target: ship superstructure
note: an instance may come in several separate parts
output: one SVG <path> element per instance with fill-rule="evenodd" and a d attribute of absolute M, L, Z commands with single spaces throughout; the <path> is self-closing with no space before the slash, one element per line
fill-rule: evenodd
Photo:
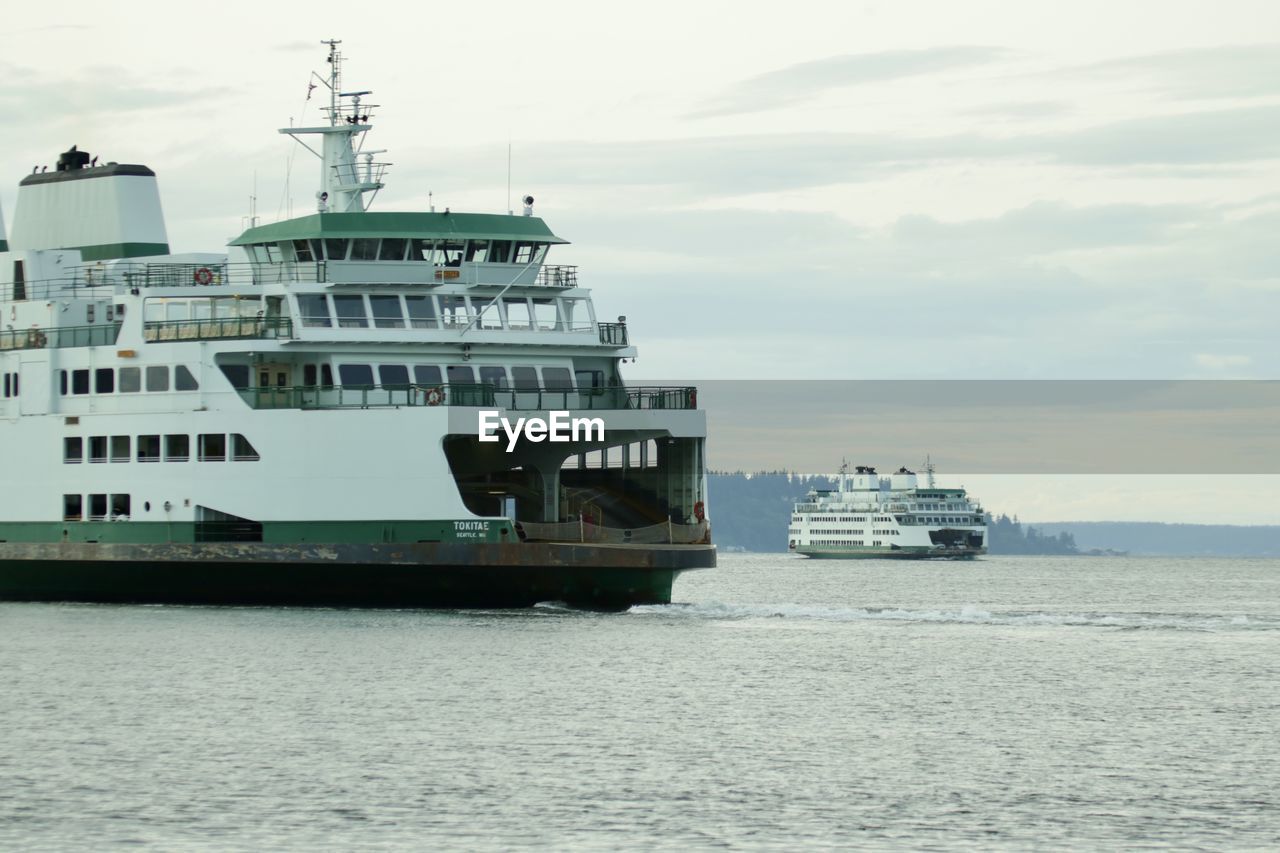
<path fill-rule="evenodd" d="M 385 169 L 361 145 L 371 126 L 367 92 L 342 92 L 338 42 L 330 41 L 328 124 L 283 129 L 318 155 L 322 169 L 314 214 L 249 228 L 220 253 L 170 254 L 155 173 L 142 165 L 104 163 L 75 148 L 21 181 L 8 250 L 0 254 L 0 363 L 4 378 L 1 460 L 9 486 L 0 496 L 0 598 L 382 605 L 526 605 L 549 599 L 607 607 L 669 600 L 672 580 L 680 570 L 715 565 L 706 511 L 705 422 L 693 387 L 628 387 L 619 367 L 637 354 L 624 318 L 602 323 L 575 267 L 547 262 L 565 244 L 525 202 L 522 214 L 370 211 L 368 202 L 384 185 Z M 597 422 L 604 429 L 565 443 L 523 437 L 513 446 L 481 440 L 479 415 L 549 419 L 557 411 Z"/>
<path fill-rule="evenodd" d="M 968 559 L 986 552 L 986 523 L 983 508 L 962 489 L 937 487 L 933 465 L 926 463 L 926 483 L 921 484 L 916 473 L 903 467 L 884 478 L 871 466 L 857 466 L 852 474 L 844 463 L 836 477 L 836 490 L 811 490 L 803 500 L 795 504 L 789 528 L 789 551 L 817 558 L 933 558 Z"/>

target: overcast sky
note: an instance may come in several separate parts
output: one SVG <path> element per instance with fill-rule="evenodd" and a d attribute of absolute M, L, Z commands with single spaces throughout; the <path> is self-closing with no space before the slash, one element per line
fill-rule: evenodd
<path fill-rule="evenodd" d="M 570 245 L 552 260 L 578 264 L 604 318 L 627 314 L 642 352 L 629 378 L 1274 378 L 1280 370 L 1280 5 L 1255 1 L 794 2 L 767 8 L 738 2 L 383 4 L 219 4 L 196 14 L 175 3 L 70 3 L 7 9 L 0 36 L 0 99 L 8 128 L 2 161 L 12 177 L 0 189 L 6 220 L 11 221 L 17 180 L 73 143 L 111 160 L 146 163 L 157 171 L 175 251 L 214 250 L 240 230 L 256 183 L 259 213 L 267 220 L 308 211 L 319 169 L 275 129 L 318 120 L 318 100 L 304 102 L 309 72 L 324 68 L 322 38 L 343 38 L 347 88 L 373 89 L 379 109 L 370 143 L 394 163 L 379 209 L 424 209 L 428 195 L 456 210 L 506 211 L 508 143 L 513 150 L 513 195 L 534 194 L 538 212 Z"/>

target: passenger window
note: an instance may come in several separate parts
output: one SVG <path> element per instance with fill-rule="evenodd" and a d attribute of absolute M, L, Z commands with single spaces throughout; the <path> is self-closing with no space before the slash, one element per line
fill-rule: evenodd
<path fill-rule="evenodd" d="M 246 437 L 240 434 L 232 434 L 232 445 L 233 461 L 259 461 L 260 457 L 258 453 Z"/>
<path fill-rule="evenodd" d="M 514 386 L 516 390 L 536 390 L 540 387 L 536 368 L 532 367 L 523 367 L 520 366 L 512 368 L 512 377 Z"/>
<path fill-rule="evenodd" d="M 108 504 L 108 498 L 107 494 L 91 494 L 89 497 L 89 514 L 91 519 L 99 520 L 105 518 L 107 514 Z"/>
<path fill-rule="evenodd" d="M 135 393 L 141 391 L 141 372 L 139 367 L 123 367 L 119 369 L 119 386 L 118 390 L 122 393 Z"/>
<path fill-rule="evenodd" d="M 534 312 L 534 317 L 539 330 L 556 330 L 559 323 L 559 314 L 556 300 L 536 298 L 532 300 Z"/>
<path fill-rule="evenodd" d="M 475 384 L 474 372 L 470 366 L 449 365 L 447 369 L 448 382 L 451 384 Z"/>
<path fill-rule="evenodd" d="M 465 326 L 469 324 L 470 320 L 467 307 L 466 297 L 442 295 L 440 299 L 441 314 L 445 326 Z"/>
<path fill-rule="evenodd" d="M 335 312 L 338 318 L 338 324 L 340 328 L 368 328 L 368 323 L 364 303 L 364 297 L 360 295 L 341 295 L 333 297 Z"/>
<path fill-rule="evenodd" d="M 442 375 L 439 366 L 433 365 L 413 365 L 415 384 L 424 385 L 438 385 L 442 383 Z"/>
<path fill-rule="evenodd" d="M 91 436 L 89 442 L 91 463 L 102 463 L 107 461 L 107 442 L 108 440 L 106 436 Z"/>
<path fill-rule="evenodd" d="M 545 258 L 549 247 L 549 244 L 538 243 L 540 244 L 535 244 L 534 250 L 533 261 L 536 264 L 541 264 Z"/>
<path fill-rule="evenodd" d="M 560 367 L 544 367 L 542 373 L 545 387 L 550 390 L 572 390 L 572 383 L 569 369 Z"/>
<path fill-rule="evenodd" d="M 95 393 L 102 394 L 114 393 L 114 369 L 110 368 L 99 368 L 95 370 Z"/>
<path fill-rule="evenodd" d="M 79 494 L 64 494 L 64 520 L 69 521 L 79 521 L 82 517 L 82 496 Z"/>
<path fill-rule="evenodd" d="M 169 390 L 169 368 L 166 366 L 148 366 L 146 369 L 146 390 L 149 392 L 161 392 Z"/>
<path fill-rule="evenodd" d="M 187 367 L 183 365 L 177 365 L 174 369 L 174 389 L 177 391 L 187 391 L 198 390 L 198 383 Z"/>
<path fill-rule="evenodd" d="M 508 263 L 510 259 L 512 245 L 512 241 L 507 241 L 495 240 L 490 244 L 489 259 L 489 263 Z"/>
<path fill-rule="evenodd" d="M 406 240 L 402 238 L 383 238 L 379 254 L 379 259 L 385 261 L 400 261 L 404 260 L 406 247 Z"/>
<path fill-rule="evenodd" d="M 303 386 L 314 387 L 317 383 L 318 373 L 316 364 L 306 364 L 303 368 Z"/>
<path fill-rule="evenodd" d="M 187 462 L 190 457 L 190 443 L 189 436 L 185 434 L 170 434 L 165 436 L 165 462 Z"/>
<path fill-rule="evenodd" d="M 332 323 L 329 315 L 328 296 L 324 294 L 298 294 L 297 299 L 299 313 L 303 327 L 330 327 Z"/>
<path fill-rule="evenodd" d="M 433 296 L 404 296 L 408 314 L 411 328 L 437 328 L 436 316 Z"/>
<path fill-rule="evenodd" d="M 110 461 L 114 463 L 119 462 L 127 462 L 131 461 L 131 436 L 111 436 L 111 454 Z"/>
<path fill-rule="evenodd" d="M 502 329 L 501 317 L 497 303 L 492 298 L 482 297 L 472 297 L 472 309 L 479 318 L 479 324 L 481 329 Z"/>
<path fill-rule="evenodd" d="M 489 241 L 485 240 L 472 240 L 468 242 L 465 258 L 467 262 L 481 263 L 486 261 L 488 250 Z"/>
<path fill-rule="evenodd" d="M 372 367 L 367 364 L 341 364 L 339 368 L 339 376 L 342 387 L 370 388 L 374 386 Z"/>
<path fill-rule="evenodd" d="M 297 261 L 302 262 L 310 262 L 314 260 L 310 244 L 306 239 L 293 240 L 294 253 Z"/>
<path fill-rule="evenodd" d="M 409 374 L 406 365 L 388 364 L 382 364 L 378 368 L 380 382 L 383 387 L 403 388 L 409 386 Z"/>
<path fill-rule="evenodd" d="M 483 366 L 479 368 L 480 382 L 486 384 L 490 384 L 501 390 L 508 388 L 506 369 L 500 366 Z"/>
<path fill-rule="evenodd" d="M 410 242 L 408 260 L 412 261 L 437 262 L 437 256 L 435 248 L 435 241 L 421 238 L 413 238 Z"/>
<path fill-rule="evenodd" d="M 321 365 L 321 387 L 326 389 L 333 388 L 335 383 L 334 382 L 332 369 L 331 365 L 326 363 Z"/>
<path fill-rule="evenodd" d="M 199 461 L 226 461 L 226 434 L 202 434 L 198 436 Z"/>
<path fill-rule="evenodd" d="M 83 395 L 89 393 L 89 370 L 85 369 L 77 369 L 72 372 L 72 391 L 73 395 Z"/>
<path fill-rule="evenodd" d="M 532 261 L 534 244 L 526 242 L 517 242 L 515 248 L 515 252 L 514 263 L 527 264 Z"/>
<path fill-rule="evenodd" d="M 131 513 L 131 496 L 127 494 L 112 494 L 110 497 L 110 518 L 128 517 Z"/>
<path fill-rule="evenodd" d="M 530 311 L 527 299 L 519 298 L 504 298 L 504 306 L 507 317 L 507 325 L 510 330 L 528 330 L 532 328 Z"/>
<path fill-rule="evenodd" d="M 455 267 L 461 266 L 465 245 L 463 241 L 442 241 L 438 245 L 438 249 L 439 253 L 437 263 L 443 262 L 444 266 Z"/>
<path fill-rule="evenodd" d="M 137 462 L 158 462 L 160 458 L 161 437 L 158 435 L 142 435 L 137 438 Z"/>
<path fill-rule="evenodd" d="M 375 326 L 379 328 L 405 328 L 400 302 L 400 297 L 393 295 L 370 295 L 369 299 Z"/>
<path fill-rule="evenodd" d="M 64 462 L 69 463 L 80 463 L 83 459 L 83 439 L 80 437 L 64 437 Z"/>
<path fill-rule="evenodd" d="M 370 261 L 377 259 L 378 247 L 378 238 L 356 238 L 351 241 L 351 247 L 350 260 L 355 261 Z"/>
<path fill-rule="evenodd" d="M 346 259 L 348 248 L 348 239 L 329 238 L 324 240 L 326 258 L 331 261 L 341 261 Z"/>

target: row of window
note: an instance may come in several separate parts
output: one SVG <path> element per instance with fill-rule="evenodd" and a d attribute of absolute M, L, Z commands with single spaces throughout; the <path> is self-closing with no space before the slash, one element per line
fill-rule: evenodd
<path fill-rule="evenodd" d="M 63 499 L 64 506 L 63 515 L 64 521 L 80 521 L 86 519 L 85 510 L 88 509 L 87 520 L 103 520 L 125 518 L 131 515 L 131 496 L 127 494 L 88 494 L 86 502 L 84 494 L 64 494 Z"/>
<path fill-rule="evenodd" d="M 75 464 L 84 462 L 97 463 L 160 462 L 163 447 L 163 462 L 188 462 L 191 457 L 191 436 L 184 434 L 153 435 L 132 437 L 127 435 L 82 437 L 70 436 L 64 438 L 64 463 Z M 198 434 L 196 443 L 198 460 L 203 462 L 242 461 L 259 461 L 260 456 L 247 438 L 240 434 L 231 434 L 229 442 L 227 434 Z M 136 446 L 136 457 L 131 452 Z"/>
<path fill-rule="evenodd" d="M 585 299 L 569 299 L 518 297 L 501 298 L 458 295 L 412 294 L 299 294 L 296 298 L 302 326 L 314 328 L 342 328 L 427 329 L 476 327 L 482 329 L 505 329 L 523 331 L 543 331 L 591 329 L 591 316 Z"/>
<path fill-rule="evenodd" d="M 245 247 L 252 260 L 261 263 L 332 261 L 407 261 L 431 263 L 442 266 L 459 266 L 463 263 L 484 263 L 541 264 L 550 244 L 526 241 L 474 239 L 470 240 L 384 237 L 367 238 L 344 238 L 302 239 L 250 245 Z"/>
<path fill-rule="evenodd" d="M 823 521 L 856 522 L 864 522 L 868 520 L 868 516 L 811 516 L 807 519 L 812 522 Z M 806 520 L 804 516 L 797 515 L 793 517 L 793 521 L 802 522 Z"/>
<path fill-rule="evenodd" d="M 853 545 L 860 546 L 864 545 L 864 540 L 849 540 L 827 539 L 813 540 L 806 544 L 813 545 Z M 880 541 L 873 544 L 879 545 Z"/>
<path fill-rule="evenodd" d="M 358 388 L 382 387 L 437 386 L 447 382 L 451 384 L 489 384 L 498 389 L 533 390 L 572 390 L 577 388 L 597 388 L 603 386 L 603 372 L 596 370 L 577 371 L 576 375 L 564 367 L 513 366 L 509 369 L 504 366 L 447 365 L 443 368 L 434 364 L 338 364 L 338 382 L 329 363 L 302 365 L 302 386 L 330 388 L 336 385 Z M 221 365 L 221 369 L 233 386 L 241 390 L 250 386 L 250 367 L 246 365 Z M 289 371 L 276 371 L 273 382 L 270 368 L 260 372 L 257 387 L 266 388 L 271 386 L 288 387 L 294 380 Z"/>
<path fill-rule="evenodd" d="M 19 397 L 19 375 L 16 371 L 11 373 L 7 372 L 4 375 L 4 398 Z"/>
<path fill-rule="evenodd" d="M 929 516 L 927 517 L 914 517 L 913 520 L 915 524 L 931 524 L 935 525 L 950 524 L 984 524 L 983 517 L 951 516 Z"/>
<path fill-rule="evenodd" d="M 187 391 L 198 390 L 199 384 L 189 369 L 184 365 L 151 365 L 144 367 L 132 367 L 60 370 L 60 393 L 64 396 L 70 394 L 74 395 L 124 393 L 136 393 L 144 390 L 148 392 Z"/>

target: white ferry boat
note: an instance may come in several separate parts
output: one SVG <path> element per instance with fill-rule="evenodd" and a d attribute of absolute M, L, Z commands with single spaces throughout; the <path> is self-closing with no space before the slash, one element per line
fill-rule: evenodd
<path fill-rule="evenodd" d="M 877 474 L 875 467 L 858 466 L 851 475 L 846 462 L 839 471 L 836 490 L 811 490 L 804 500 L 794 505 L 789 532 L 789 551 L 816 558 L 927 558 L 970 559 L 986 552 L 986 528 L 984 511 L 976 500 L 969 498 L 964 489 L 938 488 L 932 464 L 926 463 L 926 483 L 921 487 L 916 473 L 903 468 L 885 478 Z"/>
<path fill-rule="evenodd" d="M 546 261 L 564 245 L 524 199 L 523 213 L 375 212 L 367 207 L 385 183 L 386 166 L 362 145 L 370 128 L 369 92 L 344 92 L 338 41 L 328 41 L 328 72 L 314 80 L 328 95 L 327 122 L 283 129 L 320 159 L 315 213 L 247 229 L 219 253 L 170 254 L 155 172 L 142 165 L 103 163 L 74 147 L 21 181 L 9 239 L 0 244 L 0 372 L 4 372 L 0 453 L 0 599 L 382 606 L 526 606 L 549 599 L 603 609 L 669 601 L 673 579 L 680 571 L 713 566 L 704 471 L 705 419 L 694 388 L 625 386 L 620 365 L 637 354 L 624 318 L 602 323 L 575 267 Z M 480 429 L 481 417 L 525 426 L 515 437 Z"/>

